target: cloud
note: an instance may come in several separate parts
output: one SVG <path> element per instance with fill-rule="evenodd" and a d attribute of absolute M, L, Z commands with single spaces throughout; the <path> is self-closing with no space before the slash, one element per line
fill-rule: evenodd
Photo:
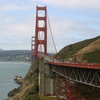
<path fill-rule="evenodd" d="M 32 33 L 33 30 L 32 23 L 26 23 L 28 24 L 24 23 L 15 23 L 13 24 L 2 25 L 0 28 L 1 32 L 0 36 L 1 35 L 5 35 L 18 36 L 24 37 Z"/>
<path fill-rule="evenodd" d="M 9 17 L 3 18 L 3 17 L 2 15 L 2 20 L 0 20 L 0 22 L 2 25 L 7 24 L 14 21 L 14 18 L 13 17 Z"/>
<path fill-rule="evenodd" d="M 2 11 L 16 10 L 28 10 L 30 8 L 26 6 L 25 5 L 23 6 L 14 5 L 13 3 L 13 5 L 11 4 L 7 5 L 9 4 L 0 6 L 0 9 L 2 9 Z"/>
<path fill-rule="evenodd" d="M 35 3 L 28 2 L 27 0 L 21 0 L 23 1 L 17 0 L 3 0 L 1 1 L 0 2 L 0 13 L 1 17 L 0 24 L 0 48 L 9 50 L 10 49 L 30 49 L 31 45 L 30 47 L 31 41 L 31 36 L 34 35 L 35 26 L 33 25 L 35 25 L 34 12 L 31 12 L 35 10 L 34 8 L 33 10 Z M 27 12 L 25 12 L 21 10 L 25 10 Z M 28 11 L 31 11 L 29 14 Z M 22 13 L 24 14 L 21 14 Z"/>
<path fill-rule="evenodd" d="M 58 0 L 36 0 L 38 1 L 46 3 L 48 5 L 52 5 L 58 7 L 64 7 L 72 9 L 77 8 L 84 8 L 87 9 L 85 8 L 96 10 L 100 10 L 100 0 L 60 0 L 62 1 Z"/>
<path fill-rule="evenodd" d="M 0 20 L 0 35 L 6 35 L 7 34 L 15 36 L 15 35 L 18 36 L 23 36 L 25 33 L 25 35 L 29 35 L 29 34 L 33 33 L 33 31 L 35 27 L 34 24 L 35 26 L 35 21 L 34 23 L 35 20 L 33 16 L 35 16 L 35 15 L 30 13 L 27 17 L 25 16 L 24 18 L 24 16 L 21 18 L 17 18 L 16 15 L 14 17 L 10 16 L 10 18 L 7 14 L 6 17 L 3 18 L 3 16 L 2 16 L 2 20 Z M 15 13 L 18 14 L 20 13 Z"/>
<path fill-rule="evenodd" d="M 1 2 L 0 5 L 0 11 L 8 11 L 21 10 L 32 10 L 35 6 L 36 5 L 33 1 L 33 3 L 27 1 L 29 0 L 12 0 L 6 1 L 8 0 L 2 0 L 4 1 L 0 1 Z"/>
<path fill-rule="evenodd" d="M 31 46 L 30 47 L 31 41 L 31 36 L 34 35 L 35 26 L 33 25 L 35 25 L 34 20 L 33 14 L 30 14 L 26 20 L 26 18 L 22 20 L 23 19 L 19 19 L 11 17 L 12 18 L 8 17 L 7 19 L 7 17 L 3 19 L 2 24 L 0 24 L 0 48 L 8 50 L 11 49 L 15 49 L 13 50 L 18 49 L 32 49 L 30 48 Z"/>
<path fill-rule="evenodd" d="M 52 31 L 52 33 L 54 37 L 55 44 L 57 45 L 57 49 L 59 50 L 65 46 L 76 42 L 91 38 L 95 37 L 100 35 L 100 29 L 96 29 L 95 27 L 89 27 L 89 26 L 91 23 L 92 22 L 82 21 L 75 20 L 77 21 L 70 19 L 72 20 L 70 20 L 66 18 L 67 19 L 62 19 L 58 17 L 59 18 L 53 17 L 55 16 L 50 16 L 51 25 Z M 97 23 L 94 24 L 94 25 L 95 26 Z M 52 45 L 51 47 L 53 47 Z M 49 33 L 50 35 L 50 32 Z M 50 36 L 49 37 L 50 39 Z"/>

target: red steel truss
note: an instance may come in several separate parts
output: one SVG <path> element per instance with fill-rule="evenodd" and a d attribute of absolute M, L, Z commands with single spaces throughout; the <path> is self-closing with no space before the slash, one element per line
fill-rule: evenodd
<path fill-rule="evenodd" d="M 71 85 L 69 80 L 63 77 L 62 77 L 58 74 L 56 74 L 56 100 L 61 100 L 59 99 L 64 100 L 82 100 L 82 96 L 80 92 L 82 90 L 77 86 L 75 86 Z"/>
<path fill-rule="evenodd" d="M 60 100 L 60 98 L 63 98 L 63 100 L 100 100 L 100 71 L 95 69 L 94 70 L 83 68 L 85 69 L 79 68 L 68 67 L 60 66 L 54 66 L 54 64 L 52 68 L 51 66 L 53 72 L 57 74 L 56 77 L 56 94 L 57 100 Z M 62 83 L 64 83 L 64 81 L 66 85 L 63 85 L 63 89 L 62 87 Z M 66 96 L 64 92 L 64 91 L 66 91 Z M 61 90 L 63 95 L 61 95 L 61 91 L 60 93 Z M 63 80 L 61 83 L 62 78 Z M 67 90 L 62 90 L 65 89 Z"/>
<path fill-rule="evenodd" d="M 53 72 L 54 72 L 54 77 L 56 73 L 56 76 L 56 100 L 100 100 L 100 88 L 96 88 L 99 87 L 100 83 L 100 73 L 98 70 L 98 74 L 96 71 L 91 73 L 91 72 L 88 71 L 90 70 L 85 71 L 86 69 L 82 72 L 82 69 L 79 69 L 75 71 L 75 70 L 72 69 L 74 68 L 69 68 L 67 69 L 63 67 L 59 66 L 60 67 L 56 66 L 52 66 L 54 67 L 51 67 Z M 92 77 L 91 75 L 92 73 Z M 93 85 L 94 83 L 94 87 Z"/>
<path fill-rule="evenodd" d="M 42 53 L 46 55 L 47 53 L 47 11 L 46 7 L 38 7 L 37 5 L 36 10 L 36 24 L 35 33 L 35 37 L 32 36 L 31 46 L 32 54 L 32 61 L 34 59 L 35 60 L 39 60 L 38 53 Z M 42 36 L 42 40 L 41 38 Z"/>

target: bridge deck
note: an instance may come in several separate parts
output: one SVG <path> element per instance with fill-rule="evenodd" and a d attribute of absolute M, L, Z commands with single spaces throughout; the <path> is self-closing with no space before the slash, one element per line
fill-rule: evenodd
<path fill-rule="evenodd" d="M 50 64 L 58 66 L 71 67 L 79 68 L 92 69 L 100 69 L 100 64 L 87 63 L 59 63 L 51 62 L 47 62 Z"/>

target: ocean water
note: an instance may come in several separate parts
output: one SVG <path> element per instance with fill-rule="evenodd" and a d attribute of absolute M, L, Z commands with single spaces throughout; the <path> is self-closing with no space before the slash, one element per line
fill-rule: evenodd
<path fill-rule="evenodd" d="M 13 79 L 14 76 L 16 75 L 20 76 L 25 77 L 25 76 L 27 73 L 31 65 L 31 63 L 27 62 L 0 62 L 0 100 L 7 100 L 8 96 L 7 97 L 8 92 L 15 88 L 19 87 L 19 85 L 15 83 L 15 81 Z"/>

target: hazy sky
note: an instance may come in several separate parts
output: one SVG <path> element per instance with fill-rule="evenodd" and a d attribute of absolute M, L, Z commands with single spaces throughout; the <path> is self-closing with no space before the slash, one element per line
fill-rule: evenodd
<path fill-rule="evenodd" d="M 46 4 L 48 12 L 51 26 L 53 35 L 54 37 L 56 46 L 58 51 L 65 46 L 69 44 L 84 40 L 89 38 L 93 38 L 100 35 L 100 0 L 0 0 L 0 48 L 6 50 L 15 50 L 15 49 L 19 50 L 31 49 L 31 36 L 34 36 L 35 30 L 35 17 L 36 5 L 41 6 L 45 6 Z"/>

